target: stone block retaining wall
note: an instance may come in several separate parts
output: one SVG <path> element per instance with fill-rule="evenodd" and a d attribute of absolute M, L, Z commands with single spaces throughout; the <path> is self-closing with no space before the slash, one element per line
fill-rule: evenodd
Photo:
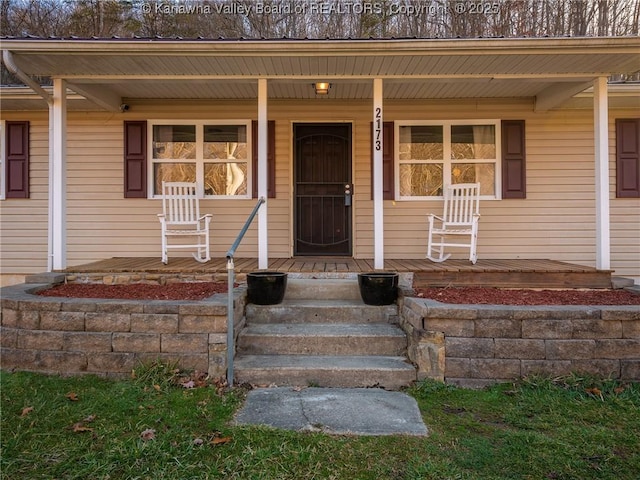
<path fill-rule="evenodd" d="M 491 383 L 506 381 L 536 373 L 555 375 L 565 375 L 576 371 L 626 380 L 640 380 L 640 308 L 633 306 L 531 306 L 463 305 L 443 304 L 433 300 L 405 297 L 402 303 L 401 323 L 409 337 L 409 358 L 419 366 L 419 378 L 432 378 L 463 386 L 481 387 Z"/>
<path fill-rule="evenodd" d="M 201 301 L 141 301 L 40 297 L 29 293 L 49 285 L 26 284 L 2 288 L 0 327 L 1 343 L 0 368 L 66 374 L 90 373 L 108 375 L 126 375 L 141 362 L 150 362 L 158 359 L 177 363 L 182 368 L 206 372 L 213 377 L 225 376 L 226 370 L 227 294 L 218 294 Z M 246 296 L 241 288 L 234 292 L 236 332 L 242 321 Z"/>
<path fill-rule="evenodd" d="M 413 297 L 401 297 L 399 303 L 401 324 L 409 338 L 408 356 L 418 367 L 418 378 L 431 378 L 469 387 L 479 387 L 500 381 L 506 381 L 536 373 L 555 375 L 583 372 L 629 380 L 640 381 L 640 310 L 637 306 L 585 307 L 525 307 L 482 305 L 451 305 Z M 140 363 L 157 360 L 177 361 L 181 368 L 207 371 L 212 378 L 226 375 L 226 350 L 227 294 L 218 294 L 201 301 L 147 301 L 76 299 L 37 296 L 29 293 L 49 285 L 22 284 L 1 289 L 0 368 L 67 374 L 87 373 L 122 376 L 127 375 Z M 246 298 L 244 289 L 238 288 L 234 293 L 236 333 L 242 325 Z"/>

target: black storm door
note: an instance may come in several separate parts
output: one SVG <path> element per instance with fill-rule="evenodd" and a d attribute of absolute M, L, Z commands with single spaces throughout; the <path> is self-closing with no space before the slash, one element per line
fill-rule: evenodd
<path fill-rule="evenodd" d="M 351 172 L 351 124 L 294 124 L 294 158 L 295 232 L 294 255 L 321 255 L 350 256 L 352 252 L 351 229 L 351 205 L 352 195 Z"/>

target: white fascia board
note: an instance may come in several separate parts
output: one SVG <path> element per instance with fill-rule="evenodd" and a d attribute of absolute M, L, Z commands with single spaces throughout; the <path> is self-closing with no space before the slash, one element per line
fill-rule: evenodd
<path fill-rule="evenodd" d="M 468 55 L 471 50 L 475 54 L 502 52 L 511 53 L 520 51 L 530 54 L 559 53 L 596 53 L 601 50 L 607 52 L 623 49 L 635 49 L 636 53 L 640 53 L 640 37 L 629 37 L 563 38 L 528 38 L 524 39 L 494 38 L 470 39 L 412 39 L 390 40 L 240 40 L 196 40 L 150 39 L 128 40 L 93 39 L 88 40 L 50 39 L 3 39 L 3 46 L 15 52 L 92 52 L 97 54 L 114 53 L 127 53 L 145 55 L 187 53 L 218 55 L 227 51 L 231 55 L 245 54 L 250 55 L 258 55 L 264 53 L 276 54 L 280 56 L 297 55 L 302 52 L 309 55 L 347 54 L 360 55 L 371 53 L 377 55 L 417 54 L 424 55 L 461 54 Z"/>
<path fill-rule="evenodd" d="M 640 83 L 610 83 L 608 86 L 608 97 L 640 97 Z M 593 98 L 594 94 L 593 85 L 591 87 L 575 95 L 576 98 Z"/>

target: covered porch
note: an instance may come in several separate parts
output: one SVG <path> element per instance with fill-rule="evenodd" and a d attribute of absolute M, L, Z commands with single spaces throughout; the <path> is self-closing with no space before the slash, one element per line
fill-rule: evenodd
<path fill-rule="evenodd" d="M 432 286 L 487 286 L 509 288 L 612 288 L 612 271 L 558 261 L 542 259 L 479 259 L 475 265 L 466 260 L 449 260 L 443 263 L 435 263 L 426 259 L 387 259 L 385 263 L 385 270 L 413 274 L 413 287 Z M 124 283 L 153 280 L 163 276 L 178 278 L 206 280 L 223 280 L 227 273 L 227 262 L 225 257 L 214 258 L 205 264 L 198 263 L 192 257 L 172 258 L 166 266 L 159 257 L 115 257 L 68 268 L 58 271 L 73 281 L 103 281 Z M 347 276 L 375 270 L 373 259 L 356 259 L 348 257 L 294 257 L 269 259 L 268 269 L 303 276 Z M 241 279 L 247 273 L 259 269 L 257 258 L 235 258 L 234 263 L 235 271 Z"/>
<path fill-rule="evenodd" d="M 33 273 L 44 270 L 77 274 L 80 268 L 125 275 L 138 273 L 171 274 L 175 268 L 196 274 L 226 276 L 225 253 L 257 198 L 267 198 L 235 263 L 238 273 L 264 268 L 309 274 L 383 269 L 414 273 L 414 284 L 574 287 L 610 287 L 610 269 L 635 278 L 636 226 L 631 201 L 611 198 L 611 108 L 629 117 L 629 97 L 612 97 L 607 78 L 613 72 L 637 70 L 638 39 L 523 39 L 327 41 L 283 40 L 241 41 L 162 39 L 6 39 L 3 60 L 36 94 L 3 94 L 3 105 L 26 130 L 25 112 L 34 111 L 30 144 L 48 146 L 32 151 L 32 171 L 41 175 L 30 192 L 12 201 L 2 230 L 10 232 L 3 260 L 12 273 Z M 453 260 L 437 266 L 424 259 L 425 214 L 440 211 L 438 190 L 423 191 L 420 173 L 441 172 L 432 183 L 437 187 L 451 182 L 455 171 L 451 135 L 461 125 L 475 137 L 474 125 L 493 127 L 491 161 L 468 154 L 457 163 L 474 165 L 490 190 L 483 199 L 478 265 Z M 304 180 L 295 175 L 304 170 L 298 142 L 299 125 L 346 126 L 342 159 L 347 173 L 335 200 L 344 221 L 330 231 L 341 231 L 348 247 L 346 257 L 308 257 L 297 247 L 303 223 Z M 166 268 L 157 257 L 159 196 L 154 190 L 165 163 L 188 164 L 199 187 L 204 209 L 215 214 L 213 260 L 203 267 L 187 259 L 172 259 Z M 204 156 L 205 126 L 243 127 L 246 152 L 241 160 L 226 156 L 212 168 Z M 196 158 L 155 158 L 153 151 L 165 142 L 155 131 L 166 125 L 191 128 Z M 246 171 L 242 194 L 226 195 L 204 189 L 205 168 L 217 171 L 217 165 L 241 164 Z M 400 145 L 437 145 L 439 155 L 425 159 L 400 158 Z M 519 124 L 518 153 L 508 156 L 502 129 Z M 25 228 L 23 211 L 35 212 L 42 218 L 35 242 L 32 228 Z M 42 89 L 32 80 L 35 75 L 51 75 L 54 87 Z M 574 275 L 602 273 L 607 280 L 582 283 Z M 595 268 L 539 259 L 544 257 L 586 264 Z M 328 92 L 317 94 L 316 83 L 328 84 Z M 102 262 L 134 262 L 120 267 L 109 267 Z M 400 143 L 400 131 L 412 138 Z M 400 182 L 402 171 L 410 181 Z"/>

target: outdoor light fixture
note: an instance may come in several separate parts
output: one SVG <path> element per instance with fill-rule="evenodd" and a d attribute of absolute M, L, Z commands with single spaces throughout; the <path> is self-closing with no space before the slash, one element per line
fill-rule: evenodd
<path fill-rule="evenodd" d="M 313 84 L 313 86 L 315 90 L 316 95 L 328 95 L 331 84 L 327 82 L 318 82 Z"/>

